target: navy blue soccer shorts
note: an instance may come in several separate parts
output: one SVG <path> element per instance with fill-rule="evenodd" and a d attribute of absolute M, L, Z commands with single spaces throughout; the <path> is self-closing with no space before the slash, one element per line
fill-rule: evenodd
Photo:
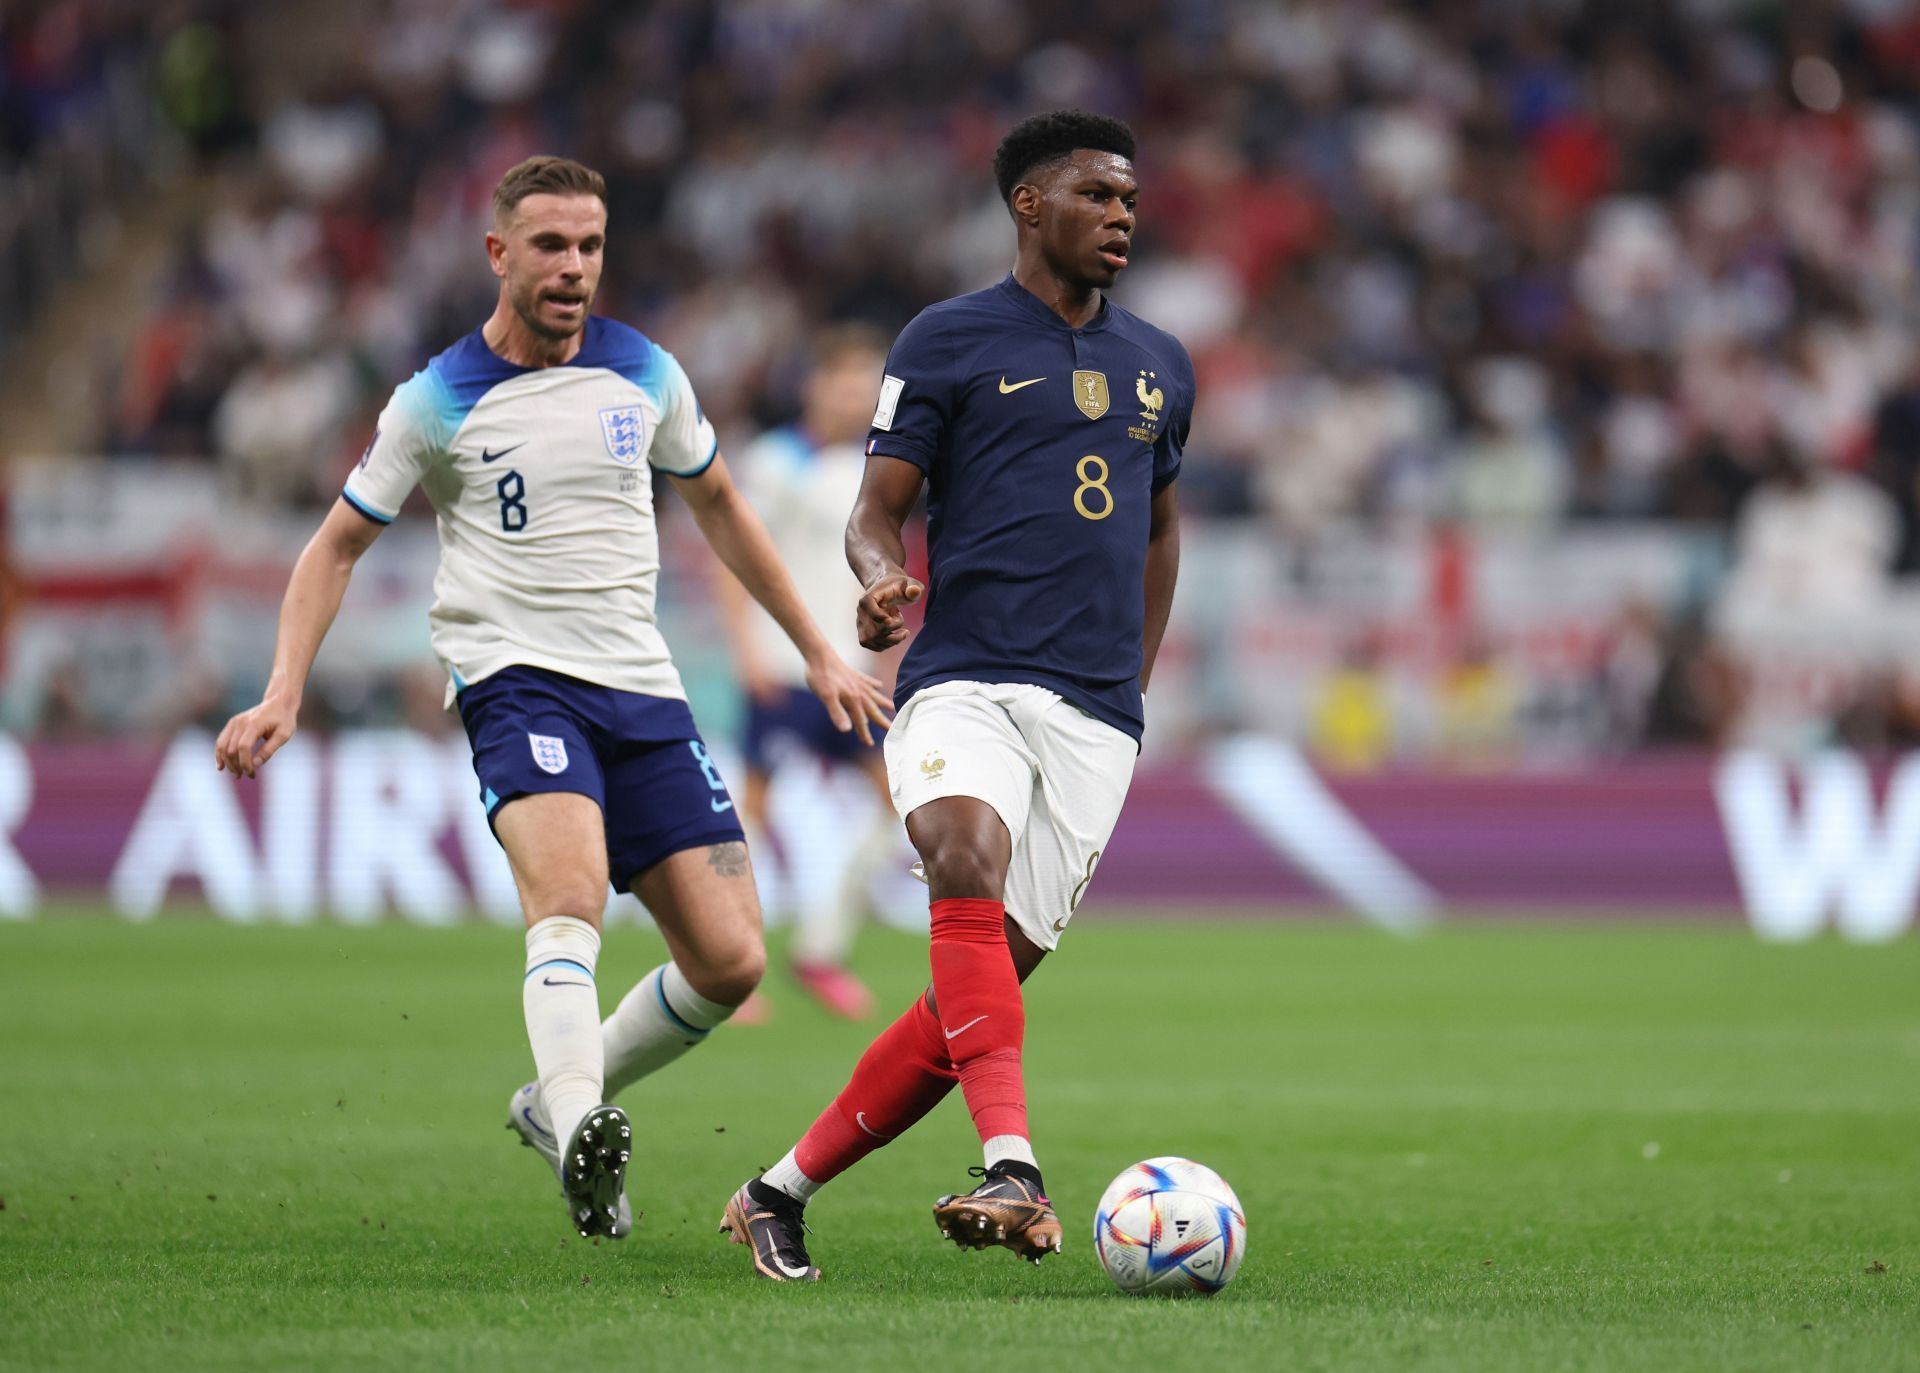
<path fill-rule="evenodd" d="M 458 700 L 490 824 L 502 805 L 523 795 L 565 791 L 590 796 L 603 810 L 611 885 L 625 892 L 637 876 L 677 851 L 745 839 L 732 800 L 699 735 L 686 701 L 615 690 L 541 668 L 515 665 L 461 690 Z"/>
<path fill-rule="evenodd" d="M 803 753 L 836 763 L 863 763 L 880 752 L 878 740 L 884 732 L 875 728 L 876 742 L 873 746 L 862 744 L 857 734 L 836 729 L 825 705 L 810 689 L 789 686 L 769 705 L 751 697 L 741 751 L 749 768 L 768 775 L 789 759 Z"/>

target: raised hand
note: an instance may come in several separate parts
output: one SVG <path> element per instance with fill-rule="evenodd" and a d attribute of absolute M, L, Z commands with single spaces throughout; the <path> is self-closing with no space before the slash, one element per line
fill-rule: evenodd
<path fill-rule="evenodd" d="M 920 599 L 924 592 L 924 584 L 904 573 L 894 573 L 883 577 L 866 590 L 858 602 L 857 619 L 859 637 L 863 647 L 875 652 L 884 651 L 905 640 L 908 634 L 900 606 Z"/>

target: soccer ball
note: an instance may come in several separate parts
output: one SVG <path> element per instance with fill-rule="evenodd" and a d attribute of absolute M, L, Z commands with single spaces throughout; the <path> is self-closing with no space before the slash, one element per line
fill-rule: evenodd
<path fill-rule="evenodd" d="M 1241 1264 L 1246 1246 L 1246 1222 L 1239 1200 L 1228 1184 L 1210 1168 L 1180 1157 L 1156 1157 L 1129 1167 L 1113 1180 L 1099 1202 L 1095 1220 L 1095 1245 L 1102 1267 L 1118 1287 L 1127 1292 L 1215 1293 L 1228 1284 Z"/>

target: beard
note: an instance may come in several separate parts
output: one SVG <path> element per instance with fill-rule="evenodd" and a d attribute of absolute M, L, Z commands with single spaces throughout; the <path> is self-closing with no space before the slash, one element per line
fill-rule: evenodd
<path fill-rule="evenodd" d="M 564 340 L 578 333 L 583 329 L 591 309 L 592 295 L 586 297 L 578 320 L 567 324 L 557 325 L 544 321 L 539 314 L 542 292 L 538 286 L 522 291 L 509 290 L 509 301 L 522 323 L 535 335 L 546 340 L 556 342 Z"/>

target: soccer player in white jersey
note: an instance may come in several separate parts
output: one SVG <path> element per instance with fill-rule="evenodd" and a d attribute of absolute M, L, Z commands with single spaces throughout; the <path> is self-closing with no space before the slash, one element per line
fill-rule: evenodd
<path fill-rule="evenodd" d="M 846 965 L 871 881 L 899 850 L 882 750 L 835 729 L 821 702 L 805 687 L 805 663 L 773 619 L 753 604 L 737 581 L 723 579 L 716 594 L 725 619 L 737 678 L 748 700 L 742 750 L 747 775 L 740 803 L 750 842 L 769 829 L 768 802 L 773 776 L 782 769 L 816 764 L 853 769 L 867 781 L 877 802 L 871 823 L 838 853 L 837 880 L 817 882 L 803 892 L 789 879 L 786 890 L 796 918 L 789 963 L 796 981 L 829 1012 L 851 1019 L 865 1018 L 875 1006 L 872 994 Z M 846 607 L 861 591 L 844 558 L 845 518 L 858 496 L 865 464 L 864 447 L 888 340 L 869 326 L 843 325 L 824 332 L 815 342 L 799 422 L 768 431 L 745 450 L 738 465 L 738 480 L 767 524 L 783 563 L 792 574 L 808 610 L 846 661 L 871 665 Z M 791 880 L 797 865 L 785 864 Z"/>
<path fill-rule="evenodd" d="M 666 473 L 716 553 L 791 637 L 835 726 L 866 738 L 888 718 L 880 683 L 845 664 L 809 617 L 762 524 L 731 483 L 714 433 L 676 359 L 633 329 L 590 314 L 606 240 L 605 182 L 589 167 L 541 156 L 512 168 L 497 186 L 486 252 L 501 289 L 493 316 L 397 389 L 343 494 L 296 563 L 281 611 L 273 668 L 262 703 L 230 720 L 215 743 L 218 765 L 251 778 L 294 733 L 305 679 L 358 560 L 418 483 L 435 509 L 441 549 L 430 634 L 471 741 L 482 804 L 513 871 L 527 922 L 522 1008 L 538 1077 L 513 1095 L 510 1123 L 555 1169 L 573 1223 L 582 1235 L 622 1237 L 632 1226 L 624 1185 L 632 1128 L 611 1097 L 698 1043 L 753 991 L 765 966 L 759 908 L 734 804 L 704 748 L 654 616 L 658 553 L 650 471 Z M 594 975 L 609 880 L 647 905 L 672 955 L 628 993 L 602 1025 Z"/>

